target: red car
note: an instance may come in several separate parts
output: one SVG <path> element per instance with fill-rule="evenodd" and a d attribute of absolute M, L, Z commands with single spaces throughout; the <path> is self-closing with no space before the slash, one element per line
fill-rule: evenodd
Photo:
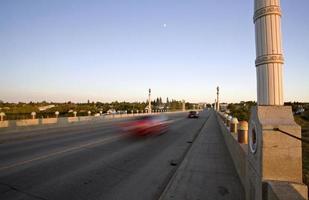
<path fill-rule="evenodd" d="M 150 115 L 146 116 L 143 116 L 136 119 L 130 122 L 124 124 L 123 127 L 124 130 L 135 135 L 142 136 L 152 134 L 161 134 L 167 131 L 169 122 L 168 121 L 167 117 L 163 115 Z"/>

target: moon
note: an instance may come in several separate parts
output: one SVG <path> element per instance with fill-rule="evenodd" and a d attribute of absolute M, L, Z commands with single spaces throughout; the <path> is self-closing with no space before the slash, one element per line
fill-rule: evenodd
<path fill-rule="evenodd" d="M 163 26 L 165 29 L 167 26 L 167 24 L 164 23 Z"/>

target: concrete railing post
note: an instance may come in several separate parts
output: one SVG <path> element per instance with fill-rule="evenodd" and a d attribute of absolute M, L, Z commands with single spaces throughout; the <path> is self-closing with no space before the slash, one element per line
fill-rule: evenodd
<path fill-rule="evenodd" d="M 35 119 L 36 115 L 36 112 L 31 112 L 32 119 Z"/>
<path fill-rule="evenodd" d="M 59 115 L 59 111 L 56 111 L 55 114 L 55 115 L 57 119 Z"/>
<path fill-rule="evenodd" d="M 248 122 L 246 121 L 240 121 L 238 124 L 238 131 L 237 129 L 238 137 L 238 141 L 239 143 L 248 144 Z"/>
<path fill-rule="evenodd" d="M 2 112 L 0 114 L 0 121 L 4 121 L 4 118 L 5 114 L 6 113 Z"/>
<path fill-rule="evenodd" d="M 232 116 L 229 115 L 227 118 L 227 123 L 226 124 L 228 128 L 230 127 L 230 123 L 232 119 Z"/>
<path fill-rule="evenodd" d="M 88 111 L 88 116 L 91 116 L 91 111 Z"/>
<path fill-rule="evenodd" d="M 75 111 L 73 113 L 75 118 L 76 116 L 77 118 L 77 112 Z"/>
<path fill-rule="evenodd" d="M 233 117 L 230 123 L 230 132 L 233 133 L 237 133 L 237 131 L 238 119 L 234 117 L 234 119 Z"/>

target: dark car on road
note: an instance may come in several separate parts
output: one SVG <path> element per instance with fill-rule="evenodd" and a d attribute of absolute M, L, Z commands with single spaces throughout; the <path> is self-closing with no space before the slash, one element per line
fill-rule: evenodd
<path fill-rule="evenodd" d="M 188 118 L 198 118 L 199 117 L 199 113 L 196 111 L 190 111 L 188 115 Z"/>

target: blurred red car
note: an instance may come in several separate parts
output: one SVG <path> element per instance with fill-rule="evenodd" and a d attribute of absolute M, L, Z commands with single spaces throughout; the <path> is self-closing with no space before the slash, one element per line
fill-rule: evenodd
<path fill-rule="evenodd" d="M 161 134 L 167 131 L 169 122 L 167 117 L 163 115 L 149 115 L 145 116 L 139 117 L 132 121 L 126 123 L 122 126 L 124 130 L 135 135 L 142 136 L 152 134 Z"/>

